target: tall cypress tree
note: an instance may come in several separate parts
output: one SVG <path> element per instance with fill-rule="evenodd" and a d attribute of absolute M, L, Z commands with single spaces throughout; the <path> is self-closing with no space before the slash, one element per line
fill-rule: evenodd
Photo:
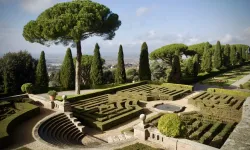
<path fill-rule="evenodd" d="M 117 69 L 116 68 L 115 82 L 119 84 L 127 82 L 126 81 L 126 75 L 124 62 L 124 58 L 122 45 L 119 46 L 118 58 Z"/>
<path fill-rule="evenodd" d="M 212 71 L 212 60 L 210 50 L 208 50 L 205 46 L 204 52 L 202 57 L 201 68 L 203 71 L 208 72 L 208 73 Z"/>
<path fill-rule="evenodd" d="M 214 68 L 219 69 L 221 68 L 222 64 L 222 56 L 221 52 L 222 52 L 221 50 L 221 46 L 220 41 L 217 41 L 217 42 L 214 53 L 214 59 L 213 64 L 214 62 L 213 66 L 214 64 Z"/>
<path fill-rule="evenodd" d="M 93 86 L 98 85 L 104 84 L 103 83 L 103 73 L 102 64 L 103 66 L 100 53 L 99 48 L 100 50 L 100 48 L 98 44 L 99 43 L 96 43 L 94 51 L 94 56 L 93 58 L 90 72 L 91 80 Z"/>
<path fill-rule="evenodd" d="M 245 62 L 246 58 L 246 50 L 242 47 L 241 49 L 242 61 Z"/>
<path fill-rule="evenodd" d="M 193 72 L 193 76 L 196 77 L 198 76 L 200 66 L 199 65 L 199 55 L 197 54 L 196 53 L 193 59 L 193 69 L 194 67 Z"/>
<path fill-rule="evenodd" d="M 74 89 L 75 85 L 75 71 L 74 64 L 72 56 L 71 50 L 69 47 L 66 52 L 66 55 L 65 55 L 63 63 L 60 70 L 60 82 L 63 88 L 68 89 Z"/>
<path fill-rule="evenodd" d="M 242 56 L 242 49 L 239 45 L 237 48 L 236 46 L 238 56 L 237 54 L 237 61 L 240 65 L 241 64 L 243 63 Z"/>
<path fill-rule="evenodd" d="M 228 44 L 227 43 L 224 49 L 224 52 L 223 53 L 224 57 L 223 62 L 225 63 L 223 63 L 225 67 L 231 66 L 230 65 L 230 45 Z"/>
<path fill-rule="evenodd" d="M 139 64 L 139 79 L 142 80 L 151 80 L 151 73 L 149 63 L 148 51 L 148 47 L 146 43 L 147 42 L 144 42 L 141 47 L 141 50 Z"/>
<path fill-rule="evenodd" d="M 232 45 L 230 51 L 230 62 L 232 66 L 236 65 L 237 61 L 236 47 L 235 45 Z"/>
<path fill-rule="evenodd" d="M 46 64 L 45 55 L 44 51 L 42 51 L 40 57 L 40 58 L 37 65 L 36 72 L 36 83 L 35 81 L 36 86 L 40 87 L 44 90 L 47 89 L 49 80 L 47 70 Z"/>
<path fill-rule="evenodd" d="M 178 55 L 174 55 L 172 67 L 170 74 L 169 81 L 170 79 L 170 82 L 176 83 L 180 83 L 181 75 L 181 73 L 180 60 Z"/>

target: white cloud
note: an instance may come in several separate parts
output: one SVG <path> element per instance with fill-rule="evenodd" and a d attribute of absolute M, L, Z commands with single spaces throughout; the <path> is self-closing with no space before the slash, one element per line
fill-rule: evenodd
<path fill-rule="evenodd" d="M 221 38 L 220 39 L 221 42 L 224 43 L 229 43 L 233 41 L 233 39 L 232 35 L 228 34 L 227 34 Z"/>
<path fill-rule="evenodd" d="M 39 13 L 48 8 L 52 6 L 58 2 L 58 0 L 21 0 L 20 2 L 22 8 L 26 11 L 30 13 Z"/>
<path fill-rule="evenodd" d="M 147 13 L 147 11 L 148 13 L 150 9 L 146 7 L 141 7 L 136 10 L 136 15 L 139 17 Z"/>

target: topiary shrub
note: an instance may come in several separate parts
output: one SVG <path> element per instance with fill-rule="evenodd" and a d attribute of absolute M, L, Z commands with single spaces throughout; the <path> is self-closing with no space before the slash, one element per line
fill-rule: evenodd
<path fill-rule="evenodd" d="M 186 135 L 184 134 L 185 132 L 185 126 L 183 122 L 182 122 L 180 117 L 176 114 L 172 113 L 174 114 L 166 114 L 162 116 L 161 117 L 158 122 L 158 130 L 163 134 L 169 137 L 180 137 Z"/>
<path fill-rule="evenodd" d="M 55 97 L 57 94 L 58 93 L 54 90 L 50 90 L 48 93 L 49 96 L 51 96 Z"/>
<path fill-rule="evenodd" d="M 31 83 L 26 83 L 22 85 L 21 88 L 22 92 L 29 93 L 31 93 L 33 88 L 33 84 Z"/>

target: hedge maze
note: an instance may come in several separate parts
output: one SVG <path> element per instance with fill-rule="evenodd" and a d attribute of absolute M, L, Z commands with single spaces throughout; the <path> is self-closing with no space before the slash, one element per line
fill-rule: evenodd
<path fill-rule="evenodd" d="M 13 114 L 15 114 L 15 110 L 13 106 L 14 105 L 9 102 L 3 101 L 5 102 L 0 102 L 0 121 Z"/>
<path fill-rule="evenodd" d="M 245 100 L 245 98 L 241 97 L 231 96 L 222 94 L 206 92 L 202 92 L 196 96 L 193 97 L 188 100 L 188 103 L 200 108 L 201 112 L 209 115 L 214 117 L 212 118 L 219 118 L 220 120 L 232 122 L 238 122 L 241 120 L 242 110 L 242 106 Z"/>
<path fill-rule="evenodd" d="M 195 112 L 196 113 L 184 113 L 180 116 L 185 123 L 187 128 L 187 133 L 186 138 L 192 140 L 194 140 L 200 143 L 208 145 L 219 148 L 223 145 L 225 141 L 233 130 L 237 123 L 235 122 L 224 122 L 216 120 L 212 120 L 208 117 L 210 116 L 200 114 Z"/>
<path fill-rule="evenodd" d="M 184 89 L 176 89 L 147 84 L 145 85 L 141 85 L 125 89 L 118 91 L 114 94 L 105 94 L 98 96 L 91 97 L 71 103 L 73 109 L 74 115 L 81 120 L 84 124 L 101 129 L 102 130 L 106 130 L 115 126 L 131 119 L 138 116 L 142 113 L 142 108 L 138 104 L 139 100 L 145 101 L 158 100 L 175 100 L 182 97 L 191 92 L 190 90 Z"/>

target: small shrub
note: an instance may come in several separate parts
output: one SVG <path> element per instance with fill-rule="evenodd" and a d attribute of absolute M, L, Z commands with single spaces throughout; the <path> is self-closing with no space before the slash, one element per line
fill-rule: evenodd
<path fill-rule="evenodd" d="M 53 96 L 55 97 L 57 94 L 58 93 L 54 90 L 50 90 L 48 93 L 48 95 Z"/>
<path fill-rule="evenodd" d="M 22 85 L 21 88 L 22 92 L 31 93 L 33 88 L 33 84 L 31 83 L 26 83 Z"/>
<path fill-rule="evenodd" d="M 166 114 L 164 115 L 159 119 L 158 126 L 159 131 L 163 134 L 170 137 L 179 137 L 183 136 L 184 130 L 185 132 L 185 127 L 183 122 L 182 122 L 180 117 L 176 114 Z"/>

